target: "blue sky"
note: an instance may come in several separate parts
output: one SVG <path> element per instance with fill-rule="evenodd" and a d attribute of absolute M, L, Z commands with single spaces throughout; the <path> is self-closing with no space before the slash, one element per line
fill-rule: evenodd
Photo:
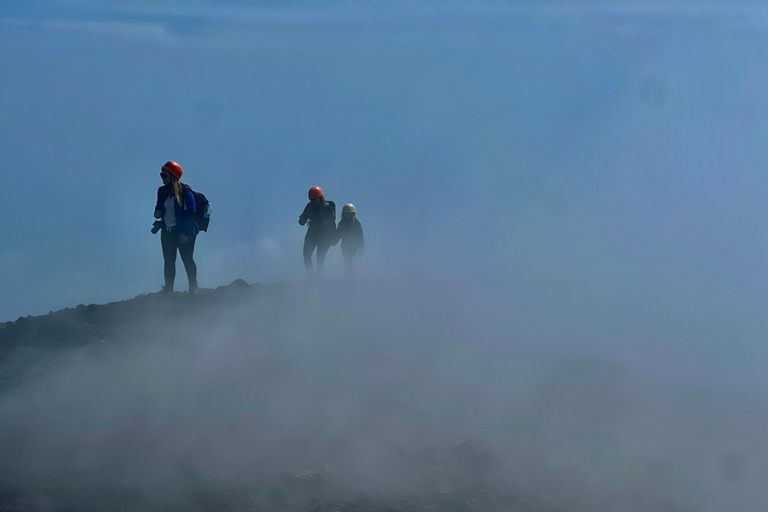
<path fill-rule="evenodd" d="M 745 356 L 767 356 L 760 343 L 765 331 L 766 177 L 766 14 L 749 4 L 657 2 L 647 7 L 615 2 L 549 2 L 544 6 L 490 2 L 415 3 L 219 2 L 90 2 L 61 1 L 0 4 L 0 136 L 4 208 L 11 213 L 0 229 L 0 320 L 81 304 L 117 300 L 160 289 L 163 269 L 158 237 L 149 234 L 160 165 L 170 158 L 183 164 L 185 181 L 207 194 L 215 209 L 210 233 L 201 235 L 196 254 L 202 287 L 215 287 L 241 277 L 251 282 L 302 278 L 302 229 L 296 222 L 310 186 L 319 184 L 336 203 L 355 202 L 369 242 L 361 271 L 375 274 L 432 272 L 438 278 L 461 275 L 492 282 L 512 301 L 519 283 L 547 298 L 544 307 L 576 322 L 613 322 L 618 333 L 640 326 L 645 311 L 663 339 L 710 339 L 713 345 L 736 343 Z M 593 294 L 596 303 L 616 309 L 573 305 L 573 290 Z M 328 256 L 331 273 L 341 270 L 337 249 Z"/>

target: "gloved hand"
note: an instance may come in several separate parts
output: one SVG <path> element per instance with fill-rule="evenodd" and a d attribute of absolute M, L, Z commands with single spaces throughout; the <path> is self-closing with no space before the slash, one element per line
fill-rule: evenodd
<path fill-rule="evenodd" d="M 165 224 L 163 220 L 158 220 L 153 223 L 153 227 L 151 228 L 151 232 L 152 234 L 156 234 L 159 230 L 164 228 Z"/>

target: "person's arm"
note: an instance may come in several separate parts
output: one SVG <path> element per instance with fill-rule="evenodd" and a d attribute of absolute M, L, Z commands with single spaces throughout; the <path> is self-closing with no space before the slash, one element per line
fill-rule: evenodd
<path fill-rule="evenodd" d="M 361 257 L 364 253 L 364 237 L 361 223 L 359 220 L 357 223 L 357 229 L 359 236 L 359 249 L 358 253 Z"/>
<path fill-rule="evenodd" d="M 309 214 L 309 210 L 310 204 L 307 204 L 301 215 L 299 217 L 299 225 L 304 226 L 307 222 Z"/>
<path fill-rule="evenodd" d="M 338 243 L 343 237 L 345 233 L 345 224 L 341 222 L 337 225 L 331 238 L 333 247 L 338 244 Z"/>
<path fill-rule="evenodd" d="M 163 187 L 159 187 L 157 194 L 157 200 L 154 215 L 154 217 L 158 219 L 161 218 L 164 212 L 164 208 L 163 204 L 164 200 L 162 197 L 162 193 Z"/>

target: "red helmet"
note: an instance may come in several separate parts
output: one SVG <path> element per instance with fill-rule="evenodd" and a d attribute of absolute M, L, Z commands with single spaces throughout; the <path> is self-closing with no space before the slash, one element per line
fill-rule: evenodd
<path fill-rule="evenodd" d="M 168 171 L 178 179 L 180 179 L 182 174 L 182 167 L 178 163 L 173 161 L 170 161 L 164 164 L 162 168 Z"/>
<path fill-rule="evenodd" d="M 313 187 L 309 189 L 308 196 L 310 200 L 318 198 L 323 196 L 323 192 L 321 188 L 318 186 L 313 186 Z"/>

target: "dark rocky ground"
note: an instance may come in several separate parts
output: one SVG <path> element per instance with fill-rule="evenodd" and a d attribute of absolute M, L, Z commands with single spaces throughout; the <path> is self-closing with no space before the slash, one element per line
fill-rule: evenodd
<path fill-rule="evenodd" d="M 554 499 L 535 492 L 505 476 L 494 448 L 485 441 L 474 439 L 402 455 L 402 460 L 408 460 L 408 483 L 376 488 L 351 484 L 329 467 L 294 466 L 290 469 L 260 470 L 250 476 L 242 472 L 237 479 L 206 476 L 194 468 L 178 467 L 172 489 L 165 488 L 162 481 L 141 484 L 120 482 L 118 478 L 101 480 L 87 470 L 68 469 L 66 459 L 61 467 L 39 471 L 28 466 L 21 472 L 14 471 L 34 449 L 38 441 L 26 439 L 25 427 L 0 429 L 0 445 L 5 453 L 0 468 L 0 512 L 123 510 L 204 511 L 290 511 L 327 512 L 463 511 L 552 512 L 563 509 Z M 183 323 L 190 318 L 209 318 L 202 323 L 215 323 L 222 312 L 239 305 L 260 301 L 290 306 L 301 291 L 288 282 L 254 286 L 238 280 L 227 286 L 204 290 L 195 296 L 179 293 L 169 296 L 158 293 L 142 295 L 130 300 L 102 305 L 81 305 L 37 317 L 23 317 L 0 325 L 0 397 L 13 395 L 82 358 L 97 357 L 112 347 L 135 344 L 137 339 L 152 339 L 159 325 L 167 325 L 169 321 Z M 62 455 L 54 450 L 43 457 L 54 459 Z M 15 452 L 15 436 L 24 447 Z M 98 461 L 96 472 L 105 467 Z M 72 456 L 68 450 L 64 459 Z"/>

